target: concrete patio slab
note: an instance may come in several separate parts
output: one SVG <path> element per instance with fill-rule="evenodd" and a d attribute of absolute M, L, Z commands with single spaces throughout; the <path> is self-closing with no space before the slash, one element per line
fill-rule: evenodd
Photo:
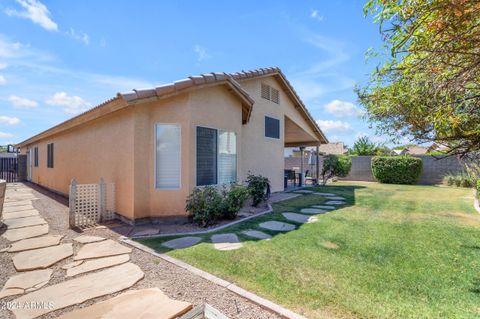
<path fill-rule="evenodd" d="M 330 200 L 324 203 L 327 205 L 343 205 L 347 203 L 344 201 L 334 200 Z"/>
<path fill-rule="evenodd" d="M 16 212 L 8 213 L 3 213 L 3 216 L 2 216 L 4 220 L 20 218 L 36 216 L 40 216 L 38 210 L 34 209 L 32 210 L 28 210 Z"/>
<path fill-rule="evenodd" d="M 32 226 L 47 224 L 46 220 L 39 216 L 32 216 L 30 217 L 19 218 L 13 219 L 8 219 L 3 221 L 4 224 L 7 225 L 8 229 L 14 229 Z"/>
<path fill-rule="evenodd" d="M 115 241 L 110 239 L 99 242 L 85 244 L 78 252 L 74 259 L 75 260 L 98 258 L 131 253 L 132 249 L 124 246 Z"/>
<path fill-rule="evenodd" d="M 229 250 L 233 250 L 241 248 L 243 246 L 242 243 L 241 244 L 237 235 L 233 233 L 226 233 L 224 234 L 218 234 L 211 236 L 211 240 L 214 245 L 214 249 L 225 251 Z"/>
<path fill-rule="evenodd" d="M 316 217 L 293 213 L 286 212 L 281 214 L 287 219 L 294 222 L 301 223 L 310 223 L 314 222 L 318 220 Z"/>
<path fill-rule="evenodd" d="M 246 230 L 241 232 L 243 234 L 250 237 L 258 239 L 264 239 L 268 240 L 272 238 L 272 236 L 263 232 L 255 230 Z"/>
<path fill-rule="evenodd" d="M 49 228 L 48 224 L 44 224 L 46 225 L 41 225 L 37 226 L 27 227 L 16 229 L 7 229 L 7 230 L 2 236 L 6 239 L 10 241 L 16 241 L 20 240 L 39 236 L 43 235 L 48 234 Z"/>
<path fill-rule="evenodd" d="M 290 231 L 295 229 L 296 228 L 295 225 L 294 225 L 287 223 L 275 221 L 268 221 L 259 224 L 259 227 L 270 230 L 275 231 Z"/>
<path fill-rule="evenodd" d="M 313 215 L 314 214 L 322 214 L 327 213 L 327 211 L 319 208 L 304 208 L 300 210 L 301 213 Z"/>
<path fill-rule="evenodd" d="M 200 242 L 202 240 L 200 237 L 188 236 L 187 237 L 183 237 L 175 239 L 162 243 L 162 246 L 172 249 L 181 249 L 193 246 Z"/>
<path fill-rule="evenodd" d="M 90 243 L 97 242 L 105 240 L 105 238 L 97 236 L 82 235 L 80 236 L 73 239 L 73 240 L 79 243 L 84 244 Z"/>
<path fill-rule="evenodd" d="M 21 252 L 20 252 L 13 256 L 12 260 L 17 271 L 25 271 L 39 269 L 43 269 L 47 268 L 56 263 L 68 257 L 73 255 L 73 247 L 71 243 L 65 244 L 44 248 Z"/>
<path fill-rule="evenodd" d="M 36 209 L 31 205 L 24 205 L 20 206 L 14 206 L 4 207 L 4 213 L 10 213 L 22 211 L 27 210 L 31 210 Z"/>
<path fill-rule="evenodd" d="M 66 281 L 55 285 L 49 286 L 23 296 L 14 300 L 14 304 L 24 304 L 33 301 L 51 301 L 50 307 L 39 307 L 31 308 L 25 307 L 13 308 L 12 311 L 17 319 L 26 319 L 35 318 L 50 312 L 70 306 L 77 305 L 89 300 L 106 295 L 115 293 L 131 287 L 144 277 L 144 273 L 137 265 L 130 263 L 121 265 Z M 121 316 L 112 318 L 121 318 Z M 87 317 L 91 319 L 96 317 Z"/>
<path fill-rule="evenodd" d="M 173 300 L 166 296 L 159 288 L 151 288 L 147 289 L 129 291 L 107 300 L 82 309 L 78 309 L 57 318 L 60 319 L 78 319 L 93 318 L 97 319 L 118 318 L 141 319 L 158 319 L 156 318 L 169 319 L 177 318 L 192 309 L 192 304 L 181 301 Z"/>
<path fill-rule="evenodd" d="M 317 208 L 325 210 L 332 210 L 336 208 L 336 206 L 326 205 L 314 205 L 311 207 L 316 208 Z"/>
<path fill-rule="evenodd" d="M 47 269 L 41 270 L 32 271 L 16 275 L 8 279 L 3 288 L 0 292 L 0 299 L 5 297 L 24 293 L 36 290 L 42 287 L 48 283 L 50 279 L 53 272 L 51 269 Z"/>
<path fill-rule="evenodd" d="M 123 255 L 120 255 L 89 260 L 84 261 L 84 262 L 77 266 L 69 268 L 66 273 L 66 277 L 71 277 L 80 274 L 109 267 L 125 263 L 130 260 L 130 256 L 127 254 Z"/>
<path fill-rule="evenodd" d="M 49 235 L 51 236 L 46 236 L 22 240 L 14 243 L 11 246 L 7 251 L 11 253 L 14 252 L 18 252 L 30 250 L 47 247 L 58 245 L 64 236 L 62 235 Z"/>

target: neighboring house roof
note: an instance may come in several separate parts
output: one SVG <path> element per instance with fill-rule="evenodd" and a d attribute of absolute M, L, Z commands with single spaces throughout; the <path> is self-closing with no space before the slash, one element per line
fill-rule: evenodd
<path fill-rule="evenodd" d="M 319 152 L 325 154 L 330 154 L 339 155 L 346 154 L 348 151 L 345 147 L 343 142 L 335 142 L 337 143 L 333 143 L 323 144 L 319 146 Z"/>
<path fill-rule="evenodd" d="M 404 154 L 415 155 L 423 155 L 427 153 L 429 148 L 417 146 L 411 146 L 413 147 L 408 147 L 404 149 L 402 153 Z"/>
<path fill-rule="evenodd" d="M 142 89 L 135 89 L 128 92 L 118 93 L 116 97 L 108 100 L 89 110 L 36 135 L 18 144 L 17 147 L 22 147 L 53 135 L 67 130 L 96 119 L 131 105 L 167 98 L 194 90 L 217 85 L 224 85 L 234 94 L 239 98 L 242 103 L 242 123 L 247 123 L 250 117 L 254 101 L 242 87 L 238 81 L 251 79 L 268 76 L 275 76 L 282 85 L 286 92 L 296 104 L 295 106 L 300 112 L 316 134 L 318 139 L 322 142 L 328 143 L 327 139 L 289 82 L 279 68 L 272 67 L 234 73 L 218 73 L 218 72 L 189 77 L 185 79 L 159 86 L 154 88 Z"/>
<path fill-rule="evenodd" d="M 392 150 L 391 154 L 394 155 L 401 155 L 403 151 L 402 149 L 395 149 L 393 150 Z"/>

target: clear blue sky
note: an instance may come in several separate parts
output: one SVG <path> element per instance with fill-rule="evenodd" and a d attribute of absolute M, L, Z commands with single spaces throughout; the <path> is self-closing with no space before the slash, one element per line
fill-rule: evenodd
<path fill-rule="evenodd" d="M 331 141 L 342 141 L 351 146 L 359 135 L 368 135 L 377 141 L 381 141 L 361 118 L 362 111 L 355 103 L 354 85 L 365 81 L 376 64 L 366 64 L 364 54 L 369 47 L 378 47 L 382 44 L 377 25 L 363 16 L 361 0 L 309 1 L 92 1 L 3 0 L 0 4 L 0 144 L 19 142 L 113 96 L 120 91 L 152 86 L 181 79 L 190 75 L 215 71 L 231 72 L 262 67 L 277 66 L 283 70 Z"/>

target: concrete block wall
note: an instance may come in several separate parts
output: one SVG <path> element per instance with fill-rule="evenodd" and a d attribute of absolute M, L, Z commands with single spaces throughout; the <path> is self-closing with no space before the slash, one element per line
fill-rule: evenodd
<path fill-rule="evenodd" d="M 465 163 L 455 157 L 440 158 L 428 155 L 417 156 L 422 159 L 422 171 L 417 184 L 422 184 L 429 185 L 441 183 L 444 176 L 448 174 L 458 174 L 466 171 Z M 349 175 L 345 178 L 341 178 L 342 180 L 363 181 L 375 181 L 371 169 L 371 162 L 372 156 L 352 156 L 352 168 Z"/>

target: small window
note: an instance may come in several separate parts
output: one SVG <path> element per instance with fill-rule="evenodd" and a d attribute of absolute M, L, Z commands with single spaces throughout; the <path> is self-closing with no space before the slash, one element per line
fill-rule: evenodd
<path fill-rule="evenodd" d="M 54 166 L 54 144 L 52 143 L 48 144 L 47 145 L 47 167 L 49 168 L 53 168 Z"/>
<path fill-rule="evenodd" d="M 181 170 L 181 129 L 179 125 L 171 124 L 156 124 L 156 189 L 176 189 L 180 188 Z"/>
<path fill-rule="evenodd" d="M 261 83 L 261 97 L 265 99 L 269 100 L 277 104 L 279 104 L 279 90 L 275 89 L 270 86 L 263 83 Z"/>
<path fill-rule="evenodd" d="M 265 117 L 265 137 L 273 138 L 278 139 L 280 138 L 280 121 L 277 119 L 266 116 Z"/>
<path fill-rule="evenodd" d="M 39 165 L 39 156 L 38 147 L 35 147 L 34 150 L 34 167 L 38 167 Z"/>

